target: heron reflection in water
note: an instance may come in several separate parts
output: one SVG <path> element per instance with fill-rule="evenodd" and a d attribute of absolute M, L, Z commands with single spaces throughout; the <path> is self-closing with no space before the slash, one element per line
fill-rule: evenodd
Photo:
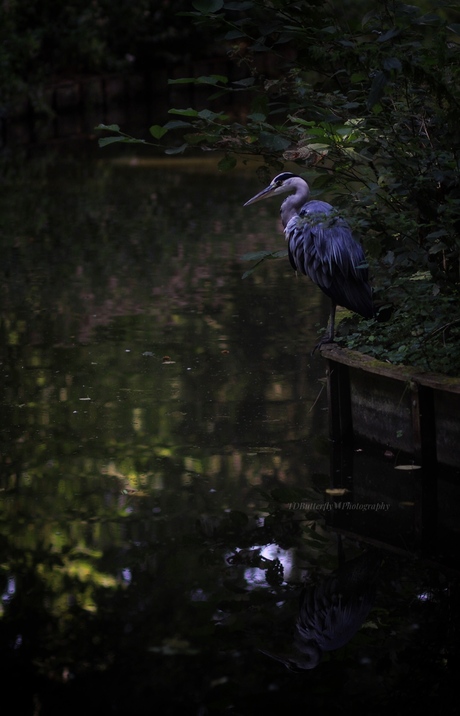
<path fill-rule="evenodd" d="M 381 555 L 372 549 L 351 560 L 342 563 L 336 571 L 332 573 L 319 584 L 306 586 L 301 593 L 299 603 L 299 613 L 296 622 L 292 648 L 288 653 L 279 654 L 260 649 L 266 655 L 281 662 L 292 671 L 300 671 L 315 668 L 319 663 L 323 653 L 339 649 L 347 644 L 361 627 L 373 605 L 375 597 L 376 578 L 381 562 Z M 339 559 L 342 545 L 339 541 Z"/>
<path fill-rule="evenodd" d="M 301 177 L 289 172 L 283 172 L 275 177 L 267 188 L 260 192 L 244 204 L 244 207 L 261 200 L 280 194 L 289 193 L 288 197 L 282 203 L 280 212 L 286 240 L 288 244 L 288 254 L 291 265 L 295 270 L 308 276 L 331 300 L 331 306 L 328 331 L 315 348 L 324 343 L 334 342 L 336 305 L 340 305 L 359 314 L 365 318 L 373 318 L 375 314 L 365 255 L 361 246 L 353 237 L 350 228 L 344 219 L 340 217 L 330 204 L 322 201 L 308 199 L 310 192 L 307 182 Z"/>

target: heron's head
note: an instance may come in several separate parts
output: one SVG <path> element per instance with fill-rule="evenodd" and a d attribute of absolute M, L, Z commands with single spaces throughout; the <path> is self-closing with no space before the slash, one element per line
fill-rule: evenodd
<path fill-rule="evenodd" d="M 258 201 L 277 195 L 292 192 L 300 192 L 306 196 L 309 194 L 309 188 L 307 182 L 301 177 L 290 172 L 283 172 L 276 176 L 266 188 L 257 194 L 245 203 L 244 206 L 247 206 Z"/>

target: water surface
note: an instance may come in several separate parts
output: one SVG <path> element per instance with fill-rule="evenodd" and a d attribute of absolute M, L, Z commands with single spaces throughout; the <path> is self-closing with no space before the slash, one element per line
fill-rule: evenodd
<path fill-rule="evenodd" d="M 333 713 L 346 703 L 371 715 L 422 698 L 436 709 L 451 686 L 458 658 L 458 579 L 448 568 L 425 564 L 408 555 L 379 550 L 375 605 L 363 627 L 346 647 L 325 653 L 317 668 L 295 674 L 283 665 L 294 649 L 292 635 L 298 611 L 298 595 L 304 583 L 320 583 L 343 561 L 358 557 L 369 547 L 355 538 L 339 542 L 326 517 L 331 468 L 323 360 L 309 353 L 327 319 L 328 303 L 315 286 L 293 274 L 286 260 L 269 261 L 243 281 L 245 252 L 284 247 L 276 202 L 243 209 L 242 204 L 260 188 L 253 167 L 229 175 L 217 174 L 213 159 L 175 162 L 59 146 L 6 160 L 0 201 L 3 278 L 1 291 L 0 572 L 0 645 L 5 683 L 4 700 L 14 699 L 14 714 L 254 714 L 271 707 L 288 712 L 311 706 Z M 404 509 L 412 509 L 410 488 L 388 485 L 381 493 L 367 490 L 368 503 L 391 505 L 391 518 L 372 512 L 367 519 L 411 542 Z M 385 469 L 383 453 L 369 448 L 353 458 L 369 479 Z"/>

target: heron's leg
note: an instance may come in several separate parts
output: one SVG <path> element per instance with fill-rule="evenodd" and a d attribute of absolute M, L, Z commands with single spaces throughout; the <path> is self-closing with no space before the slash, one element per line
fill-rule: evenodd
<path fill-rule="evenodd" d="M 335 322 L 336 306 L 335 302 L 331 302 L 330 320 L 329 333 L 329 340 L 326 342 L 332 342 L 334 341 L 335 333 Z"/>
<path fill-rule="evenodd" d="M 336 306 L 335 302 L 331 302 L 331 307 L 329 320 L 328 329 L 326 333 L 321 340 L 317 343 L 313 349 L 312 356 L 315 352 L 321 345 L 334 342 L 335 330 L 335 320 Z"/>

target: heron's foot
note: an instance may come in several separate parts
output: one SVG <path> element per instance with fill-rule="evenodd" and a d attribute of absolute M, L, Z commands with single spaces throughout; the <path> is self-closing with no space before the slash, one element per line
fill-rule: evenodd
<path fill-rule="evenodd" d="M 325 344 L 329 344 L 334 343 L 334 339 L 332 335 L 328 333 L 316 344 L 311 352 L 311 356 L 313 356 L 317 350 L 319 348 L 323 345 Z"/>

